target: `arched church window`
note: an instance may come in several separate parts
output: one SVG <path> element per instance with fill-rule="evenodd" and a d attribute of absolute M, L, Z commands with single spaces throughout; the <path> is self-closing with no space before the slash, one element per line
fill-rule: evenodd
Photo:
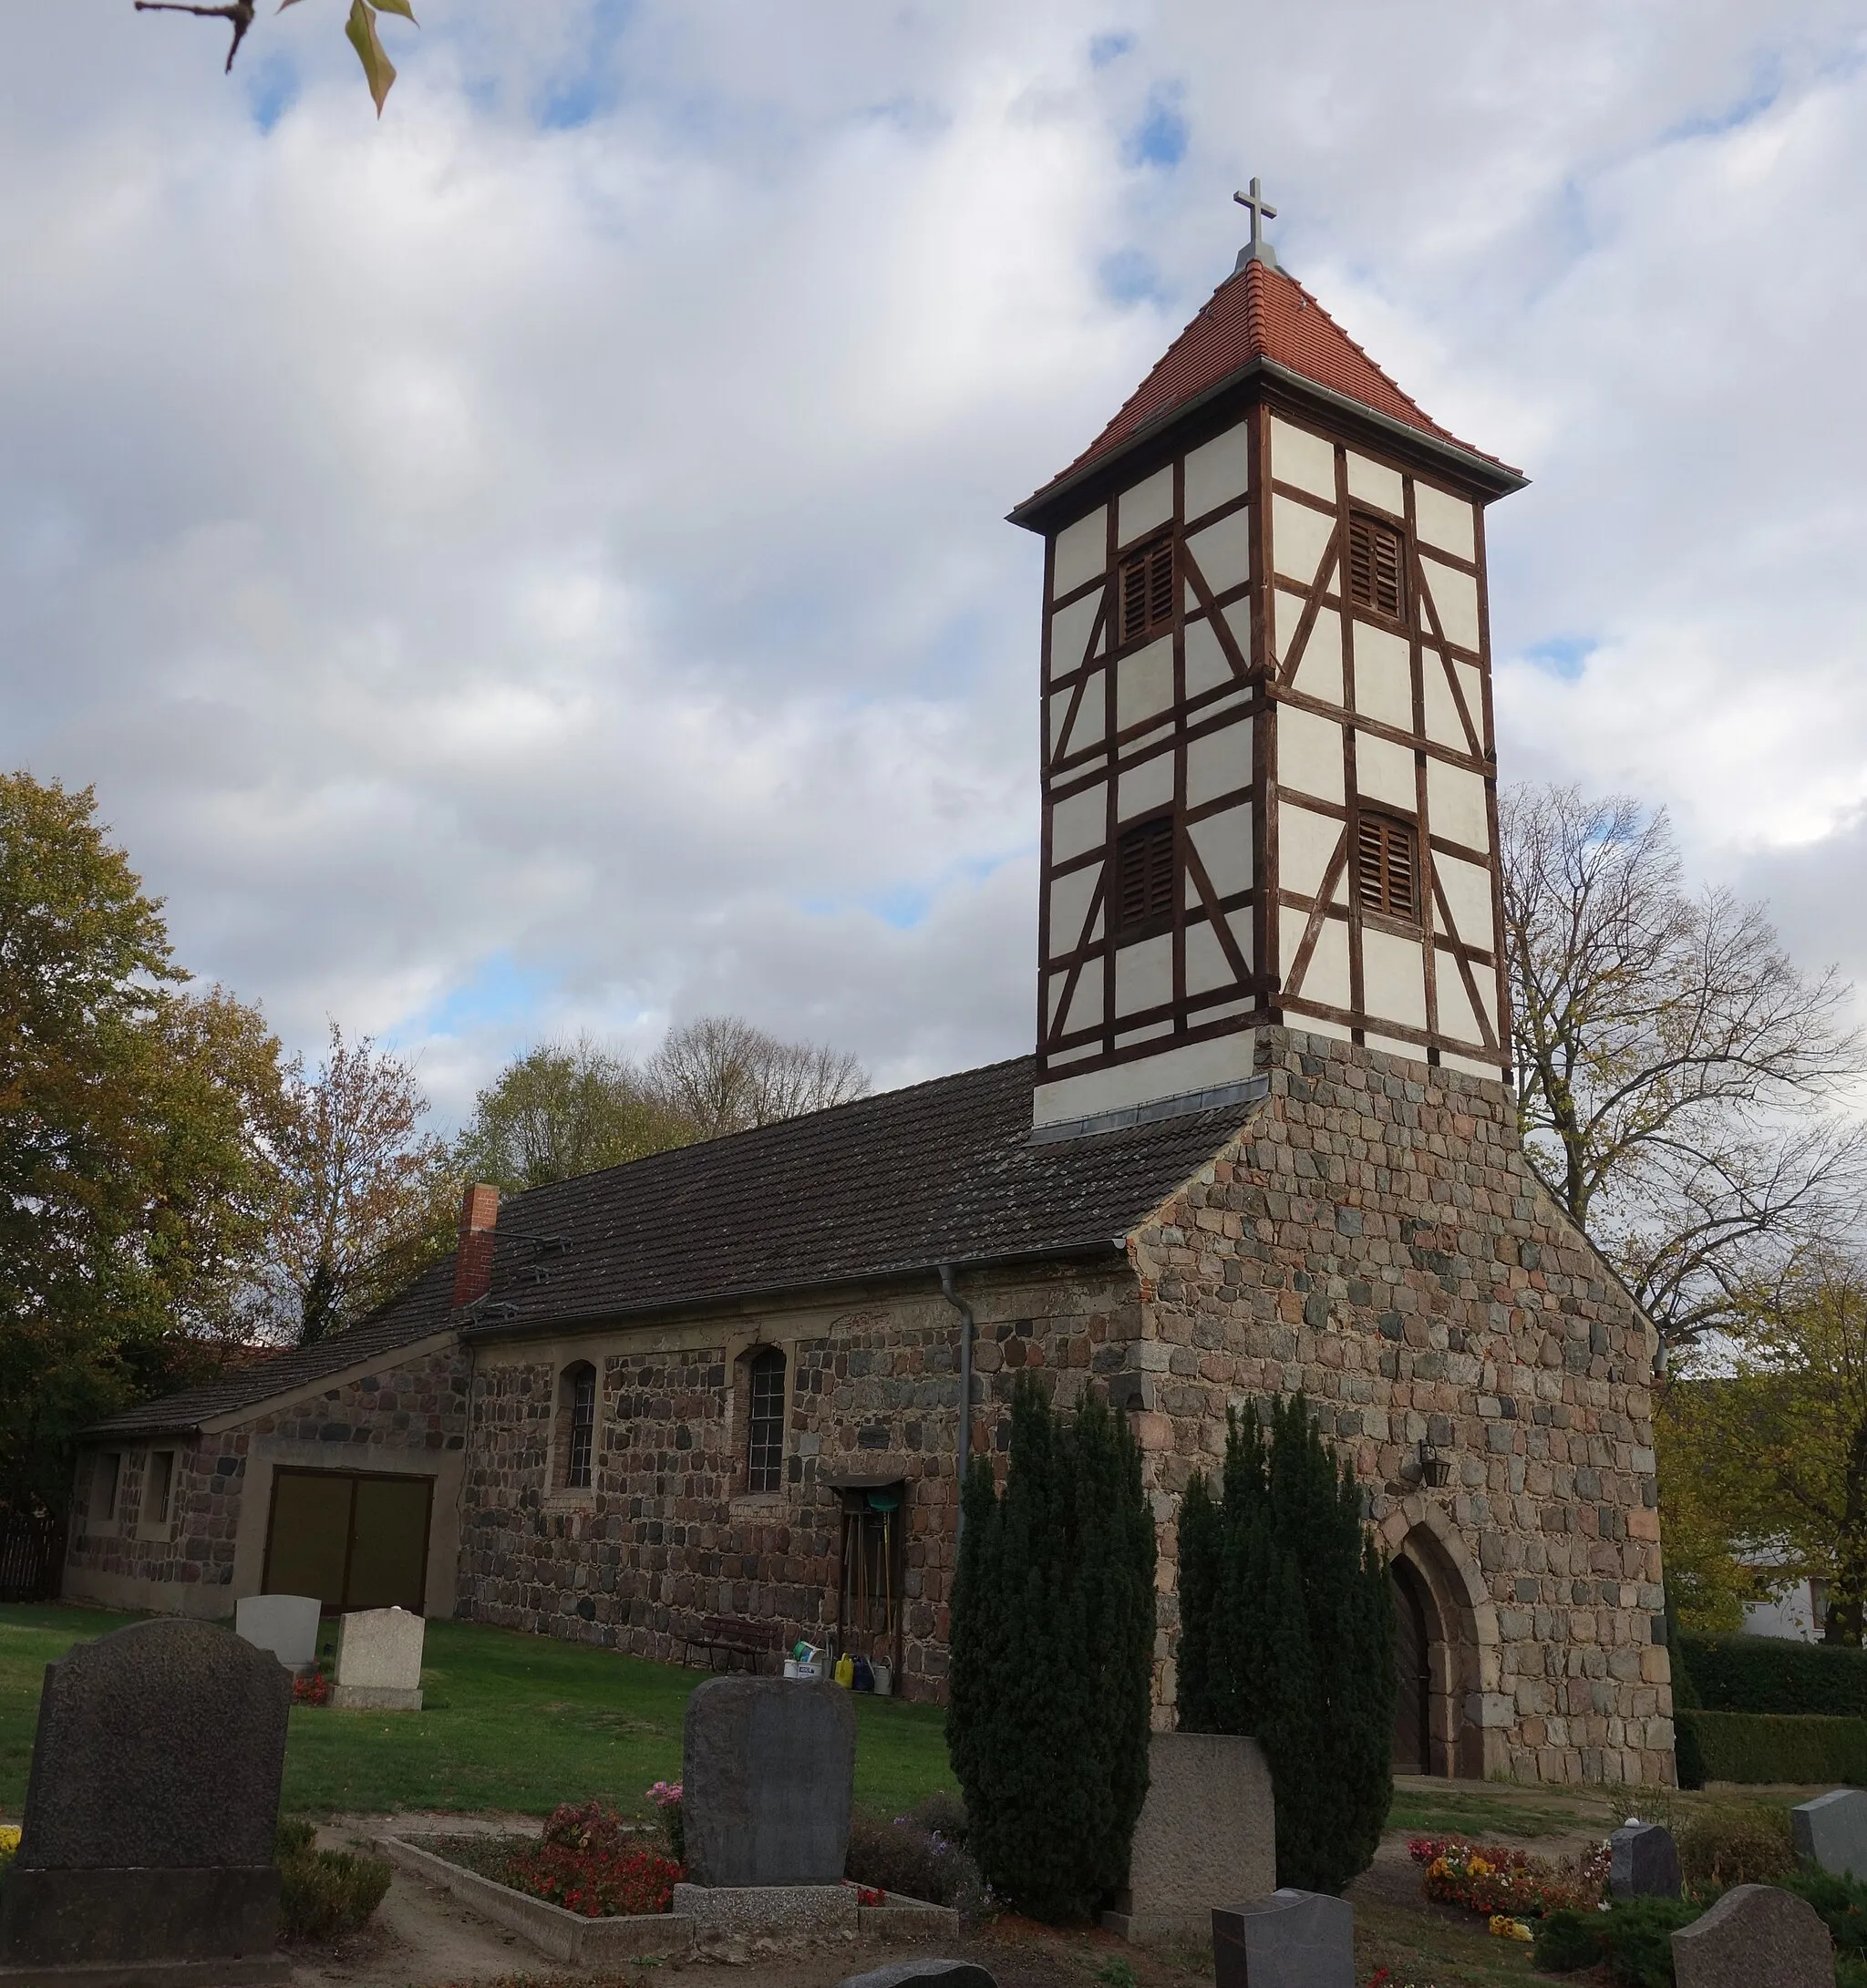
<path fill-rule="evenodd" d="M 1361 909 L 1411 922 L 1419 916 L 1418 839 L 1415 825 L 1400 818 L 1363 810 L 1358 812 L 1356 889 Z"/>
<path fill-rule="evenodd" d="M 596 1391 L 596 1376 L 593 1365 L 584 1361 L 567 1365 L 560 1375 L 557 1421 L 557 1488 L 568 1490 L 588 1489 L 593 1485 Z"/>
<path fill-rule="evenodd" d="M 1171 536 L 1145 547 L 1123 559 L 1119 569 L 1118 610 L 1120 643 L 1124 644 L 1145 638 L 1172 624 L 1175 558 Z"/>
<path fill-rule="evenodd" d="M 1401 531 L 1391 523 L 1362 512 L 1353 512 L 1349 520 L 1348 591 L 1353 603 L 1389 619 L 1403 619 L 1406 600 L 1404 548 Z"/>
<path fill-rule="evenodd" d="M 775 1492 L 781 1488 L 786 1381 L 786 1360 L 779 1348 L 768 1347 L 756 1354 L 748 1365 L 749 1396 L 748 1448 L 748 1488 L 753 1494 Z"/>
<path fill-rule="evenodd" d="M 1122 829 L 1117 839 L 1113 922 L 1119 942 L 1129 942 L 1171 928 L 1175 899 L 1175 831 L 1172 815 L 1160 813 Z"/>

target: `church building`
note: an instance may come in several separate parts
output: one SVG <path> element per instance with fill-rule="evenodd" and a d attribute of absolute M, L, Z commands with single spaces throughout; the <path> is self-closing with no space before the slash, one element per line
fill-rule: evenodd
<path fill-rule="evenodd" d="M 81 1454 L 63 1591 L 93 1602 L 220 1617 L 252 1591 L 316 1592 L 332 1608 L 403 1605 L 698 1666 L 774 1670 L 799 1640 L 869 1657 L 907 1697 L 944 1696 L 959 1478 L 968 1454 L 1000 1458 L 1020 1371 L 1068 1405 L 1094 1388 L 1129 1416 L 1160 1526 L 1156 1723 L 1175 1715 L 1175 1526 L 1181 1492 L 1222 1458 L 1227 1411 L 1302 1388 L 1359 1480 L 1391 1568 L 1401 1633 L 1396 1768 L 1450 1776 L 1669 1784 L 1675 1768 L 1650 1407 L 1656 1338 L 1624 1287 L 1534 1179 L 1516 1129 L 1503 954 L 1485 547 L 1486 510 L 1524 479 L 1432 421 L 1346 335 L 1264 244 L 1253 181 L 1251 245 L 1176 342 L 1084 453 L 1010 514 L 1043 541 L 1041 899 L 1033 1054 L 511 1197 L 469 1190 L 455 1255 L 357 1329 L 99 1424 Z"/>

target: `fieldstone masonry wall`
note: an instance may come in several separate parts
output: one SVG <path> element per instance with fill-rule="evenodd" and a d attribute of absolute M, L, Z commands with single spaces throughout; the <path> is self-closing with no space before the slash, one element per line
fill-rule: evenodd
<path fill-rule="evenodd" d="M 1314 1036 L 1267 1029 L 1256 1052 L 1272 1090 L 1242 1136 L 1139 1234 L 1129 1252 L 1141 1281 L 1141 1331 L 1124 1386 L 1143 1398 L 1135 1421 L 1160 1501 L 1163 1568 L 1175 1549 L 1166 1513 L 1195 1469 L 1212 1469 L 1222 1453 L 1226 1406 L 1302 1387 L 1367 1488 L 1370 1515 L 1386 1547 L 1410 1559 L 1432 1591 L 1449 1645 L 1435 1677 L 1434 1728 L 1456 1770 L 1552 1781 L 1671 1782 L 1673 1736 L 1651 1423 L 1652 1335 L 1629 1297 L 1530 1174 L 1503 1087 Z M 1418 1445 L 1428 1436 L 1451 1466 L 1444 1489 L 1421 1484 Z M 1159 1699 L 1171 1706 L 1173 1672 L 1164 1646 Z M 1163 1647 L 1174 1628 L 1171 1594 L 1163 1610 Z"/>

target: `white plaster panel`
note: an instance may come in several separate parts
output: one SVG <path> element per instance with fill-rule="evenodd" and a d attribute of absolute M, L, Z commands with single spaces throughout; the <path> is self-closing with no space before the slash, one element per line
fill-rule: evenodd
<path fill-rule="evenodd" d="M 1187 802 L 1195 808 L 1222 795 L 1249 788 L 1252 780 L 1252 728 L 1249 721 L 1243 720 L 1189 740 L 1187 747 Z"/>
<path fill-rule="evenodd" d="M 1249 805 L 1243 805 L 1190 825 L 1188 832 L 1214 891 L 1222 898 L 1250 888 L 1253 882 L 1253 849 Z"/>
<path fill-rule="evenodd" d="M 1247 425 L 1242 421 L 1186 455 L 1184 465 L 1184 516 L 1191 520 L 1247 491 L 1249 472 Z"/>
<path fill-rule="evenodd" d="M 1462 1056 L 1450 1052 L 1441 1052 L 1441 1066 L 1478 1077 L 1487 1079 L 1494 1083 L 1501 1081 L 1501 1066 Z"/>
<path fill-rule="evenodd" d="M 1473 506 L 1467 500 L 1452 497 L 1416 479 L 1414 488 L 1416 533 L 1422 543 L 1438 547 L 1464 560 L 1475 561 L 1475 528 Z"/>
<path fill-rule="evenodd" d="M 1099 1027 L 1104 1020 L 1103 974 L 1095 967 L 1086 967 L 1078 977 L 1076 990 L 1070 1000 L 1062 1028 L 1062 1033 L 1074 1033 L 1082 1029 Z"/>
<path fill-rule="evenodd" d="M 1319 609 L 1290 682 L 1307 695 L 1339 706 L 1343 704 L 1344 691 L 1340 618 L 1336 610 Z"/>
<path fill-rule="evenodd" d="M 1088 642 L 1101 605 L 1102 595 L 1093 592 L 1053 613 L 1051 629 L 1050 672 L 1053 679 L 1068 675 L 1081 667 L 1089 655 Z M 1100 654 L 1107 646 L 1106 629 L 1097 635 L 1093 654 Z"/>
<path fill-rule="evenodd" d="M 1049 943 L 1053 959 L 1073 953 L 1079 943 L 1094 937 L 1094 932 L 1084 934 L 1084 922 L 1102 872 L 1102 865 L 1092 865 L 1052 880 L 1049 888 Z"/>
<path fill-rule="evenodd" d="M 1377 1035 L 1368 1030 L 1364 1035 L 1365 1046 L 1387 1056 L 1400 1057 L 1420 1065 L 1425 1065 L 1425 1051 L 1420 1045 Z"/>
<path fill-rule="evenodd" d="M 1474 652 L 1480 648 L 1477 584 L 1473 577 L 1426 556 L 1421 556 L 1421 572 L 1438 613 L 1439 625 L 1446 639 L 1456 645 Z"/>
<path fill-rule="evenodd" d="M 1106 733 L 1107 704 L 1104 674 L 1099 670 L 1090 674 L 1083 683 L 1081 699 L 1068 742 L 1068 748 L 1072 754 L 1102 744 Z M 1053 703 L 1061 702 L 1067 710 L 1068 695 L 1060 692 Z"/>
<path fill-rule="evenodd" d="M 1478 666 L 1455 660 L 1451 665 L 1465 699 L 1466 707 L 1482 746 L 1484 738 L 1483 680 Z"/>
<path fill-rule="evenodd" d="M 1343 920 L 1328 919 L 1324 922 L 1316 945 L 1299 986 L 1287 991 L 1322 1004 L 1347 1009 L 1350 1004 L 1350 987 L 1347 925 Z M 1307 921 L 1306 916 L 1285 910 L 1281 915 L 1285 922 L 1284 959 L 1286 985 Z M 1290 921 L 1295 922 L 1295 936 L 1290 936 Z"/>
<path fill-rule="evenodd" d="M 1206 619 L 1187 623 L 1184 637 L 1186 694 L 1191 697 L 1236 678 L 1214 630 Z"/>
<path fill-rule="evenodd" d="M 1172 992 L 1172 935 L 1166 933 L 1116 950 L 1115 1011 L 1117 1017 L 1132 1014 L 1169 1002 Z"/>
<path fill-rule="evenodd" d="M 1119 774 L 1117 822 L 1126 822 L 1172 801 L 1174 791 L 1174 755 L 1171 747 L 1138 763 L 1125 766 Z"/>
<path fill-rule="evenodd" d="M 1173 507 L 1171 466 L 1163 469 L 1119 494 L 1118 515 L 1118 543 L 1124 546 L 1171 519 Z"/>
<path fill-rule="evenodd" d="M 1467 753 L 1471 747 L 1446 674 L 1446 663 L 1438 652 L 1429 647 L 1422 653 L 1422 684 L 1426 736 Z"/>
<path fill-rule="evenodd" d="M 1107 507 L 1099 506 L 1057 535 L 1053 562 L 1053 599 L 1059 598 L 1107 571 Z"/>
<path fill-rule="evenodd" d="M 1241 509 L 1187 539 L 1186 547 L 1211 592 L 1217 596 L 1250 578 L 1250 510 Z M 1187 606 L 1191 609 L 1199 604 L 1189 582 L 1187 589 Z"/>
<path fill-rule="evenodd" d="M 1342 802 L 1345 798 L 1342 726 L 1327 719 L 1289 706 L 1276 706 L 1278 778 L 1281 784 L 1318 798 Z"/>
<path fill-rule="evenodd" d="M 1418 810 L 1415 757 L 1411 750 L 1364 732 L 1356 736 L 1356 784 L 1360 795 L 1412 814 Z"/>
<path fill-rule="evenodd" d="M 1441 954 L 1437 963 L 1436 984 L 1439 1033 L 1471 1045 L 1481 1046 L 1482 1036 L 1473 1015 L 1456 961 Z"/>
<path fill-rule="evenodd" d="M 1314 582 L 1335 530 L 1335 517 L 1313 510 L 1280 495 L 1273 502 L 1272 553 L 1274 572 L 1308 588 Z"/>
<path fill-rule="evenodd" d="M 1289 1025 L 1294 1030 L 1322 1038 L 1346 1041 L 1353 1039 L 1348 1026 L 1333 1021 L 1301 1014 L 1294 1018 Z"/>
<path fill-rule="evenodd" d="M 1344 825 L 1286 800 L 1280 801 L 1278 846 L 1279 888 L 1313 899 L 1317 894 L 1325 870 L 1340 841 Z"/>
<path fill-rule="evenodd" d="M 1495 940 L 1491 873 L 1487 870 L 1437 853 L 1432 860 L 1435 878 L 1453 919 L 1453 935 L 1468 945 L 1479 946 L 1490 952 Z"/>
<path fill-rule="evenodd" d="M 1368 1017 L 1424 1028 L 1426 1021 L 1423 946 L 1420 942 L 1366 926 L 1362 937 L 1364 1010 Z"/>
<path fill-rule="evenodd" d="M 1171 1033 L 1174 1025 L 1171 1018 L 1167 1018 L 1127 1030 L 1118 1030 L 1115 1038 L 1116 1047 L 1120 1048 L 1133 1045 L 1143 1044 Z"/>
<path fill-rule="evenodd" d="M 1178 1097 L 1248 1078 L 1253 1074 L 1254 1030 L 1245 1028 L 1202 1042 L 1185 1045 L 1108 1068 L 1039 1085 L 1034 1094 L 1034 1124 L 1045 1125 L 1146 1102 Z M 1249 1112 L 1241 1107 L 1241 1124 Z"/>
<path fill-rule="evenodd" d="M 1410 734 L 1413 726 L 1410 655 L 1408 644 L 1393 632 L 1357 623 L 1353 625 L 1355 657 L 1355 703 L 1357 711 Z"/>
<path fill-rule="evenodd" d="M 1431 833 L 1472 849 L 1488 852 L 1491 849 L 1485 784 L 1479 775 L 1430 759 L 1428 765 L 1428 795 Z"/>
<path fill-rule="evenodd" d="M 1274 478 L 1334 501 L 1336 496 L 1334 446 L 1325 440 L 1277 417 L 1272 417 L 1272 466 Z"/>
<path fill-rule="evenodd" d="M 1185 935 L 1186 986 L 1190 995 L 1233 985 L 1236 976 L 1211 924 L 1205 921 L 1188 926 Z M 1248 919 L 1233 922 L 1234 936 L 1248 962 L 1250 934 Z M 1246 928 L 1241 934 L 1235 928 L 1241 924 Z"/>
<path fill-rule="evenodd" d="M 1053 807 L 1051 824 L 1051 854 L 1053 861 L 1062 861 L 1093 848 L 1102 847 L 1107 841 L 1106 786 L 1099 780 L 1081 791 L 1057 800 Z"/>
<path fill-rule="evenodd" d="M 1117 727 L 1122 731 L 1171 707 L 1174 685 L 1172 643 L 1171 635 L 1159 640 L 1117 664 Z"/>
<path fill-rule="evenodd" d="M 1350 495 L 1398 517 L 1404 515 L 1404 489 L 1400 473 L 1387 466 L 1349 449 L 1346 454 L 1346 480 Z"/>

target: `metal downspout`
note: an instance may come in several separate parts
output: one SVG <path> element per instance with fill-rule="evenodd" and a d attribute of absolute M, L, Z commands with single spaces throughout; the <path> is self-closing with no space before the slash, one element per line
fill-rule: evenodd
<path fill-rule="evenodd" d="M 956 1450 L 958 1502 L 955 1530 L 955 1542 L 964 1533 L 964 1496 L 969 1464 L 972 1397 L 974 1318 L 970 1305 L 957 1294 L 952 1264 L 944 1262 L 937 1265 L 943 1296 L 959 1313 L 962 1322 L 960 1340 L 960 1411 Z"/>

